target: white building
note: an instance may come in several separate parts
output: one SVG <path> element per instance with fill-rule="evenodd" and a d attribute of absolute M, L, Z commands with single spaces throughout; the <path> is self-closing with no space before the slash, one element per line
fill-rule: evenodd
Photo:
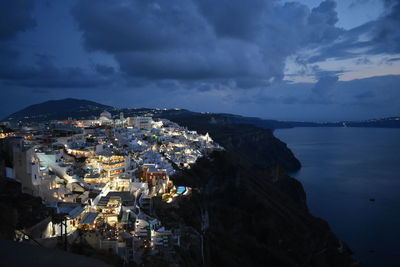
<path fill-rule="evenodd" d="M 128 117 L 127 120 L 127 124 L 128 126 L 132 126 L 139 129 L 150 129 L 152 128 L 152 124 L 153 122 L 152 117 L 142 117 L 138 116 L 136 117 Z"/>
<path fill-rule="evenodd" d="M 107 111 L 103 111 L 100 115 L 100 116 L 99 120 L 101 124 L 110 124 L 112 121 L 112 117 L 111 113 Z"/>

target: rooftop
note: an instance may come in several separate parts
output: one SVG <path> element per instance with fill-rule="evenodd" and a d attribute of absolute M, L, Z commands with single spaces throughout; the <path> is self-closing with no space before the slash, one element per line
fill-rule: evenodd
<path fill-rule="evenodd" d="M 93 224 L 95 220 L 99 214 L 100 213 L 94 212 L 90 212 L 84 215 L 84 216 L 79 223 L 80 224 Z"/>

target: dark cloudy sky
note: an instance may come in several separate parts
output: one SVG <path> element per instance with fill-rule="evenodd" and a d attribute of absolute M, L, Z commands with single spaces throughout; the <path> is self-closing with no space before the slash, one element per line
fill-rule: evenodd
<path fill-rule="evenodd" d="M 69 97 L 88 99 L 119 107 L 178 107 L 199 111 L 226 112 L 274 119 L 299 120 L 330 120 L 355 119 L 400 115 L 400 0 L 314 0 L 292 1 L 264 0 L 78 0 L 53 1 L 13 0 L 0 2 L 0 63 L 1 117 L 33 103 Z"/>

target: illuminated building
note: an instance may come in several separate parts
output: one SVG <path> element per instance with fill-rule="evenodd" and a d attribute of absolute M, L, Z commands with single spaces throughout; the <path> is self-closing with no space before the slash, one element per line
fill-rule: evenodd
<path fill-rule="evenodd" d="M 127 124 L 128 126 L 132 126 L 139 129 L 150 129 L 152 126 L 152 121 L 153 123 L 152 117 L 141 117 L 137 116 L 139 117 L 128 117 L 127 120 Z"/>
<path fill-rule="evenodd" d="M 142 182 L 147 182 L 149 187 L 150 188 L 151 188 L 153 193 L 151 194 L 160 195 L 166 192 L 172 186 L 172 182 L 169 181 L 169 177 L 167 173 L 166 169 L 162 169 L 158 168 L 156 164 L 144 164 L 142 167 L 142 176 L 141 178 Z"/>
<path fill-rule="evenodd" d="M 100 116 L 99 120 L 102 125 L 109 124 L 113 123 L 112 122 L 112 117 L 111 113 L 107 111 L 103 111 L 100 115 Z"/>

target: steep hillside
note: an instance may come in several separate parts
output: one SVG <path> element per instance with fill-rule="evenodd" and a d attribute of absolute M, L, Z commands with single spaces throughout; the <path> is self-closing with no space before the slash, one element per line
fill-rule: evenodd
<path fill-rule="evenodd" d="M 209 133 L 212 138 L 230 152 L 237 155 L 243 163 L 264 167 L 274 165 L 278 165 L 289 171 L 297 171 L 301 166 L 300 162 L 296 159 L 291 151 L 287 148 L 286 144 L 282 142 L 274 136 L 271 130 L 259 128 L 251 125 L 245 124 L 232 123 L 229 118 L 222 115 L 211 114 L 189 113 L 184 115 L 168 114 L 163 113 L 161 116 L 169 119 L 183 126 L 187 126 L 190 129 L 195 130 L 203 134 Z"/>
<path fill-rule="evenodd" d="M 191 169 L 177 173 L 173 178 L 175 184 L 189 186 L 194 188 L 190 201 L 181 201 L 176 205 L 166 205 L 160 202 L 155 202 L 156 214 L 166 226 L 187 228 L 191 227 L 198 233 L 183 237 L 183 241 L 189 239 L 177 252 L 180 261 L 185 266 L 199 266 L 204 262 L 205 266 L 291 266 L 295 267 L 306 266 L 340 267 L 353 266 L 353 261 L 350 250 L 336 238 L 325 221 L 314 217 L 309 213 L 306 203 L 306 196 L 302 186 L 298 181 L 288 176 L 286 170 L 296 170 L 301 166 L 291 152 L 282 142 L 275 138 L 270 130 L 257 128 L 252 126 L 219 122 L 218 124 L 205 115 L 174 120 L 202 132 L 209 132 L 214 139 L 226 148 L 226 151 L 212 153 L 209 157 L 200 159 Z"/>
<path fill-rule="evenodd" d="M 52 100 L 37 104 L 29 106 L 19 111 L 12 114 L 3 120 L 20 121 L 40 121 L 54 119 L 66 119 L 69 117 L 76 117 L 97 116 L 102 111 L 106 109 L 108 110 L 113 109 L 113 107 L 105 105 L 100 104 L 92 101 L 68 98 L 69 99 Z"/>
<path fill-rule="evenodd" d="M 308 212 L 304 190 L 300 183 L 288 176 L 278 168 L 257 168 L 251 165 L 242 164 L 235 156 L 228 152 L 214 153 L 209 159 L 202 159 L 193 168 L 174 177 L 178 184 L 187 184 L 200 189 L 194 193 L 190 203 L 191 208 L 186 204 L 181 208 L 174 210 L 174 208 L 158 209 L 168 221 L 173 222 L 178 221 L 174 214 L 183 219 L 185 223 L 195 228 L 202 237 L 204 248 L 204 260 L 207 266 L 327 266 L 352 266 L 353 262 L 350 250 L 336 238 L 329 228 L 328 224 L 322 220 L 314 217 Z M 179 255 L 188 260 L 186 249 L 179 249 Z M 196 262 L 189 262 L 188 266 L 196 266 Z"/>

